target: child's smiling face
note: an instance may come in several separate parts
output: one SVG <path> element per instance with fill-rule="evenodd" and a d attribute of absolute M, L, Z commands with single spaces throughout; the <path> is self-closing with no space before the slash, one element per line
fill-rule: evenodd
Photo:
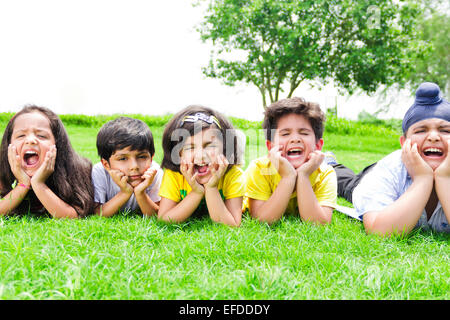
<path fill-rule="evenodd" d="M 417 144 L 417 148 L 420 155 L 434 171 L 442 163 L 447 156 L 448 152 L 448 146 L 446 140 L 450 138 L 450 122 L 436 118 L 431 118 L 420 121 L 410 126 L 407 131 L 405 136 L 400 136 L 400 142 L 402 146 L 407 139 L 411 139 L 411 145 Z"/>
<path fill-rule="evenodd" d="M 301 115 L 292 113 L 283 116 L 278 120 L 277 127 L 275 134 L 272 140 L 266 142 L 268 150 L 270 150 L 275 146 L 279 146 L 282 157 L 286 158 L 290 163 L 296 169 L 306 162 L 310 153 L 316 150 L 321 150 L 323 145 L 323 139 L 316 140 L 314 131 L 308 119 Z"/>
<path fill-rule="evenodd" d="M 118 170 L 125 174 L 128 178 L 127 181 L 133 188 L 140 184 L 144 180 L 142 176 L 145 172 L 151 166 L 152 162 L 152 156 L 148 150 L 131 150 L 130 147 L 120 149 L 116 150 L 111 156 L 107 162 L 104 158 L 101 160 L 103 165 L 108 168 L 114 170 Z"/>
<path fill-rule="evenodd" d="M 211 177 L 211 166 L 212 162 L 216 161 L 218 155 L 223 154 L 223 143 L 219 136 L 220 130 L 208 128 L 210 129 L 205 129 L 195 135 L 187 137 L 180 152 L 181 159 L 189 163 L 194 163 L 194 174 L 197 173 L 196 181 L 200 184 L 206 184 Z"/>
<path fill-rule="evenodd" d="M 16 147 L 17 154 L 20 155 L 22 168 L 28 176 L 32 177 L 37 170 L 42 164 L 45 158 L 47 152 L 55 143 L 55 139 L 52 132 L 48 118 L 43 114 L 39 112 L 31 112 L 19 115 L 14 121 L 14 126 L 11 137 L 11 144 Z"/>

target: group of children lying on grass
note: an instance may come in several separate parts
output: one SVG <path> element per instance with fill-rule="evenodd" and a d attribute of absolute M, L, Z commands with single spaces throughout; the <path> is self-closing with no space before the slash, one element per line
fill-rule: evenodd
<path fill-rule="evenodd" d="M 330 224 L 338 195 L 352 202 L 368 233 L 384 235 L 405 234 L 417 227 L 431 228 L 439 232 L 449 232 L 450 206 L 450 103 L 443 98 L 438 85 L 427 82 L 418 87 L 414 103 L 407 112 L 402 122 L 403 134 L 400 138 L 401 150 L 397 150 L 356 175 L 342 164 L 328 164 L 322 151 L 325 116 L 318 105 L 299 98 L 283 99 L 272 104 L 266 109 L 263 124 L 268 154 L 251 162 L 244 173 L 242 169 L 242 143 L 232 125 L 221 113 L 203 106 L 190 106 L 175 114 L 166 126 L 162 137 L 163 159 L 160 167 L 153 159 L 155 152 L 153 137 L 149 128 L 142 120 L 120 117 L 103 125 L 97 136 L 97 148 L 101 161 L 93 166 L 90 161 L 78 155 L 72 147 L 65 129 L 59 117 L 47 108 L 27 105 L 10 119 L 3 135 L 0 153 L 0 215 L 29 212 L 50 215 L 56 218 L 70 218 L 83 217 L 93 213 L 108 217 L 126 209 L 139 211 L 146 216 L 156 215 L 159 220 L 176 223 L 207 215 L 215 222 L 237 227 L 241 224 L 242 213 L 248 211 L 251 217 L 271 224 L 285 215 L 299 215 L 301 220 L 321 224 Z"/>

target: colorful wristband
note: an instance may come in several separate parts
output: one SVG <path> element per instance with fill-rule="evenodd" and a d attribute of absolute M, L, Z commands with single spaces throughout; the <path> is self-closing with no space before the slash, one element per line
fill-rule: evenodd
<path fill-rule="evenodd" d="M 30 189 L 30 186 L 28 186 L 22 183 L 20 183 L 16 185 L 19 186 L 23 187 L 27 189 Z"/>

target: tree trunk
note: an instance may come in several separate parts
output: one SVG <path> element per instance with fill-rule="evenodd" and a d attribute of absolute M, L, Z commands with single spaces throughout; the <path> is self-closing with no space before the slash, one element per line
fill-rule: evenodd
<path fill-rule="evenodd" d="M 265 93 L 265 89 L 258 86 L 258 88 L 261 94 L 262 97 L 263 107 L 265 111 L 267 108 L 267 103 Z"/>
<path fill-rule="evenodd" d="M 287 98 L 291 98 L 295 90 L 300 84 L 303 80 L 303 78 L 298 81 L 291 81 L 290 90 L 288 95 Z"/>

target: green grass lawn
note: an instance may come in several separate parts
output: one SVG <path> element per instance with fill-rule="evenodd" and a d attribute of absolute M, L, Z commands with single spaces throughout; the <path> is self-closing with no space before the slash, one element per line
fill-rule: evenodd
<path fill-rule="evenodd" d="M 289 217 L 271 226 L 244 217 L 240 229 L 212 223 L 209 219 L 190 221 L 180 225 L 171 225 L 132 214 L 120 214 L 108 219 L 93 216 L 83 220 L 59 220 L 27 216 L 0 218 L 0 299 L 450 299 L 449 235 L 417 230 L 407 237 L 381 238 L 366 234 L 360 222 L 335 212 L 331 226 L 317 226 Z M 324 150 L 332 150 L 341 161 L 356 172 L 399 147 L 396 134 L 350 135 L 326 132 Z M 91 127 L 67 124 L 67 129 L 75 149 L 95 163 L 98 159 L 95 143 L 99 126 Z M 247 162 L 264 150 L 264 141 L 251 138 L 247 151 Z M 160 162 L 162 158 L 161 144 L 162 126 L 151 126 L 155 139 L 156 150 L 155 161 Z M 243 130 L 249 136 L 258 136 L 252 128 Z M 344 200 L 339 198 L 339 204 L 349 204 Z M 4 121 L 0 126 L 2 133 L 5 126 Z"/>

